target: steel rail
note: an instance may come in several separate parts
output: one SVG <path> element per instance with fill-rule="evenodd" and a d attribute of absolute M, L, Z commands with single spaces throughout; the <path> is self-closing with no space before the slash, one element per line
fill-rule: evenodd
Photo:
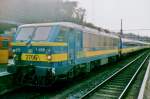
<path fill-rule="evenodd" d="M 142 63 L 135 73 L 131 79 L 128 84 L 120 95 L 118 99 L 121 99 L 124 95 L 127 90 L 131 84 L 138 73 L 148 58 L 149 57 L 149 53 Z"/>
<path fill-rule="evenodd" d="M 120 69 L 112 75 L 102 82 L 89 91 L 80 97 L 79 99 L 83 99 L 87 97 L 88 96 L 102 85 L 115 76 L 123 70 L 129 66 L 141 57 L 146 53 L 147 52 L 143 53 L 144 54 L 140 55 L 126 65 L 122 68 Z"/>

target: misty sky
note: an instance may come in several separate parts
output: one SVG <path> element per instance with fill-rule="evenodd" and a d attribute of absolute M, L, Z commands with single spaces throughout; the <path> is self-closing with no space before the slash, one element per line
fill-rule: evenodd
<path fill-rule="evenodd" d="M 77 1 L 79 2 L 79 6 L 83 7 L 87 10 L 86 15 L 86 20 L 92 22 L 98 26 L 106 28 L 112 30 L 119 30 L 120 28 L 120 20 L 122 17 L 123 21 L 123 27 L 125 30 L 130 29 L 142 29 L 140 28 L 148 29 L 146 28 L 150 29 L 150 0 L 69 0 L 72 1 Z M 146 36 L 144 35 L 146 35 L 150 36 L 150 30 L 148 31 L 128 31 L 130 32 L 134 32 L 137 34 Z"/>

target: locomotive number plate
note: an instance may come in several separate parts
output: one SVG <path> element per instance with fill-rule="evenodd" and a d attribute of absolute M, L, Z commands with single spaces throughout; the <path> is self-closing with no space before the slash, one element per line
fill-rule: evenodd
<path fill-rule="evenodd" d="M 25 54 L 22 56 L 22 60 L 31 61 L 40 61 L 40 56 L 35 54 Z"/>

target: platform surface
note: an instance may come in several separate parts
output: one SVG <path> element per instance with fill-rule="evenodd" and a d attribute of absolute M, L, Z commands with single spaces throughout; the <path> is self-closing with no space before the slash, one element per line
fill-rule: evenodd
<path fill-rule="evenodd" d="M 145 92 L 144 90 L 144 95 L 143 99 L 150 99 L 150 70 L 149 68 L 149 73 L 148 78 L 146 83 Z M 149 60 L 149 64 L 150 66 L 150 62 Z"/>

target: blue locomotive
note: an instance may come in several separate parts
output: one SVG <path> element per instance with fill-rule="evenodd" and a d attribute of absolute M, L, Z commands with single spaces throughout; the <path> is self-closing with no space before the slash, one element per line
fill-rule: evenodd
<path fill-rule="evenodd" d="M 28 24 L 19 26 L 16 34 L 15 39 L 12 44 L 13 48 L 14 60 L 14 65 L 8 66 L 8 72 L 13 73 L 15 78 L 20 82 L 24 84 L 41 85 L 46 85 L 51 83 L 59 79 L 67 79 L 72 78 L 82 72 L 90 72 L 96 66 L 100 66 L 116 60 L 118 56 L 142 49 L 146 47 L 143 42 L 133 42 L 135 46 L 129 43 L 132 41 L 124 39 L 121 43 L 119 37 L 110 33 L 106 33 L 102 29 L 101 31 L 72 23 L 68 22 L 59 22 L 57 23 L 48 23 L 32 24 Z M 122 48 L 119 47 L 123 43 Z"/>

